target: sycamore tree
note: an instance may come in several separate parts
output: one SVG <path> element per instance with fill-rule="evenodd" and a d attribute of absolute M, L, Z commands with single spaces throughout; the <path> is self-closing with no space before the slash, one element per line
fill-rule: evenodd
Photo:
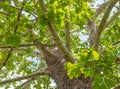
<path fill-rule="evenodd" d="M 120 27 L 120 0 L 0 0 L 0 89 L 113 89 L 120 89 Z"/>

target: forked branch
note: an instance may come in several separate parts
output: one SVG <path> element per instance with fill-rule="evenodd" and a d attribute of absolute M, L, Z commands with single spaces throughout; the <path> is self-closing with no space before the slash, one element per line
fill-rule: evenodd
<path fill-rule="evenodd" d="M 65 35 L 66 40 L 65 38 L 66 42 L 66 47 L 70 52 L 70 24 L 69 24 L 67 16 L 65 18 L 65 29 L 66 35 L 65 33 L 66 37 Z"/>
<path fill-rule="evenodd" d="M 106 22 L 104 28 L 102 29 L 105 29 L 116 17 L 120 14 L 120 10 L 118 10 L 110 19 Z"/>
<path fill-rule="evenodd" d="M 52 22 L 50 21 L 48 21 L 47 26 L 49 31 L 54 39 L 54 40 L 56 44 L 63 54 L 65 56 L 66 60 L 72 63 L 74 63 L 74 59 L 67 48 L 64 46 L 59 36 L 58 35 L 58 34 Z M 47 11 L 47 10 L 43 1 L 44 0 L 39 0 L 39 5 L 44 15 L 46 13 Z"/>
<path fill-rule="evenodd" d="M 104 15 L 103 16 L 99 26 L 96 32 L 95 36 L 95 40 L 94 47 L 97 52 L 98 50 L 98 48 L 101 34 L 103 30 L 109 16 L 112 9 L 119 0 L 111 0 L 111 2 L 108 6 L 106 10 Z"/>
<path fill-rule="evenodd" d="M 102 4 L 96 9 L 95 13 L 95 17 L 99 17 L 97 16 L 106 9 L 108 5 L 111 1 L 112 0 L 108 0 L 108 1 Z"/>

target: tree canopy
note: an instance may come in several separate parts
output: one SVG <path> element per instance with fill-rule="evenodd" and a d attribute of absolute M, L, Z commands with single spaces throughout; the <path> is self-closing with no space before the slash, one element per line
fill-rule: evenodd
<path fill-rule="evenodd" d="M 120 0 L 102 0 L 98 1 L 92 0 L 4 0 L 0 0 L 0 87 L 6 89 L 39 89 L 57 89 L 57 86 L 55 84 L 55 80 L 50 76 L 51 74 L 49 70 L 47 61 L 45 56 L 51 53 L 55 54 L 53 51 L 58 48 L 61 52 L 59 55 L 63 54 L 66 62 L 64 65 L 64 69 L 71 80 L 77 78 L 81 75 L 84 75 L 84 78 L 89 78 L 93 79 L 93 89 L 110 89 L 114 87 L 119 87 L 120 79 Z"/>

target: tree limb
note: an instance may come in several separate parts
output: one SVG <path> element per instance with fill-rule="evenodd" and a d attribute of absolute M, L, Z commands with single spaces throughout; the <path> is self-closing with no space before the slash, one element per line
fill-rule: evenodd
<path fill-rule="evenodd" d="M 110 19 L 106 22 L 103 29 L 104 29 L 116 18 L 120 13 L 120 8 Z"/>
<path fill-rule="evenodd" d="M 66 35 L 65 33 L 66 43 L 66 47 L 70 52 L 70 25 L 68 21 L 66 20 L 68 19 L 66 15 L 65 22 L 65 29 Z"/>
<path fill-rule="evenodd" d="M 19 22 L 20 21 L 20 17 L 22 12 L 24 8 L 24 6 L 27 0 L 23 0 L 22 6 L 21 7 L 19 11 L 18 10 L 18 15 L 16 21 Z M 18 25 L 17 24 L 14 30 L 14 32 L 15 34 L 18 28 Z"/>
<path fill-rule="evenodd" d="M 4 2 L 9 0 L 0 0 L 0 2 Z"/>
<path fill-rule="evenodd" d="M 52 44 L 54 45 L 50 44 L 48 44 L 36 43 L 37 44 L 34 43 L 32 44 L 23 44 L 16 46 L 19 47 L 28 47 L 32 46 L 41 45 L 47 47 L 54 47 L 56 45 Z M 12 46 L 0 46 L 0 49 L 8 49 L 14 47 Z"/>
<path fill-rule="evenodd" d="M 31 74 L 29 74 L 25 76 L 17 77 L 15 78 L 2 81 L 0 81 L 0 85 L 1 85 L 14 82 L 23 80 L 31 78 L 33 78 L 43 75 L 48 75 L 49 77 L 49 71 L 39 71 Z"/>
<path fill-rule="evenodd" d="M 3 66 L 5 66 L 9 58 L 12 53 L 13 48 L 11 48 L 8 53 L 7 57 L 6 58 L 2 63 L 2 66 L 1 65 L 0 70 L 4 67 Z"/>
<path fill-rule="evenodd" d="M 120 89 L 120 84 L 117 85 L 111 89 Z"/>
<path fill-rule="evenodd" d="M 99 26 L 97 30 L 96 29 L 95 40 L 94 48 L 97 52 L 98 50 L 98 48 L 101 34 L 104 28 L 106 22 L 109 16 L 112 9 L 119 0 L 111 0 L 111 2 L 108 6 L 106 10 L 104 15 L 103 16 Z"/>
<path fill-rule="evenodd" d="M 95 17 L 99 17 L 97 16 L 102 12 L 104 11 L 102 10 L 105 10 L 110 2 L 112 1 L 110 0 L 108 0 L 108 1 L 102 4 L 96 9 L 95 13 Z"/>
<path fill-rule="evenodd" d="M 3 62 L 1 68 L 0 66 L 0 71 L 3 67 L 4 66 L 5 66 L 10 56 L 11 55 L 14 48 L 13 46 L 8 53 L 7 57 L 6 58 Z M 21 8 L 18 13 L 17 17 L 16 22 L 19 22 L 22 11 L 26 2 L 26 0 L 23 0 L 23 2 Z M 18 25 L 16 25 L 14 29 L 14 32 L 15 34 L 18 28 Z"/>
<path fill-rule="evenodd" d="M 74 59 L 68 50 L 63 44 L 59 36 L 58 35 L 58 34 L 54 26 L 53 27 L 53 23 L 50 21 L 48 21 L 47 26 L 49 31 L 54 39 L 54 40 L 56 44 L 63 54 L 65 56 L 66 60 L 72 63 L 74 63 Z M 45 14 L 47 11 L 47 10 L 43 1 L 44 0 L 39 0 L 39 4 L 43 13 Z"/>
<path fill-rule="evenodd" d="M 29 79 L 25 82 L 19 86 L 14 89 L 27 89 L 27 88 L 35 79 L 36 78 L 33 78 Z"/>

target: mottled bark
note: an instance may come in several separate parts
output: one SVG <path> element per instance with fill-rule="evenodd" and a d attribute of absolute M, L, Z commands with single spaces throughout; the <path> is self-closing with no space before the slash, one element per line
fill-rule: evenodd
<path fill-rule="evenodd" d="M 73 80 L 69 79 L 69 78 L 66 71 L 65 72 L 64 66 L 66 62 L 60 51 L 58 49 L 54 49 L 52 52 L 52 53 L 46 50 L 45 50 L 42 52 L 46 54 L 45 56 L 46 62 L 48 66 L 48 69 L 50 72 L 51 77 L 55 80 L 56 84 L 58 89 L 92 89 L 92 79 L 88 78 L 83 78 L 85 77 L 81 76 L 79 78 L 71 79 Z"/>
<path fill-rule="evenodd" d="M 95 38 L 96 28 L 96 23 L 94 21 L 90 20 L 87 21 L 88 24 L 87 25 L 89 32 L 89 43 L 91 48 L 94 48 L 95 41 L 94 36 Z"/>

